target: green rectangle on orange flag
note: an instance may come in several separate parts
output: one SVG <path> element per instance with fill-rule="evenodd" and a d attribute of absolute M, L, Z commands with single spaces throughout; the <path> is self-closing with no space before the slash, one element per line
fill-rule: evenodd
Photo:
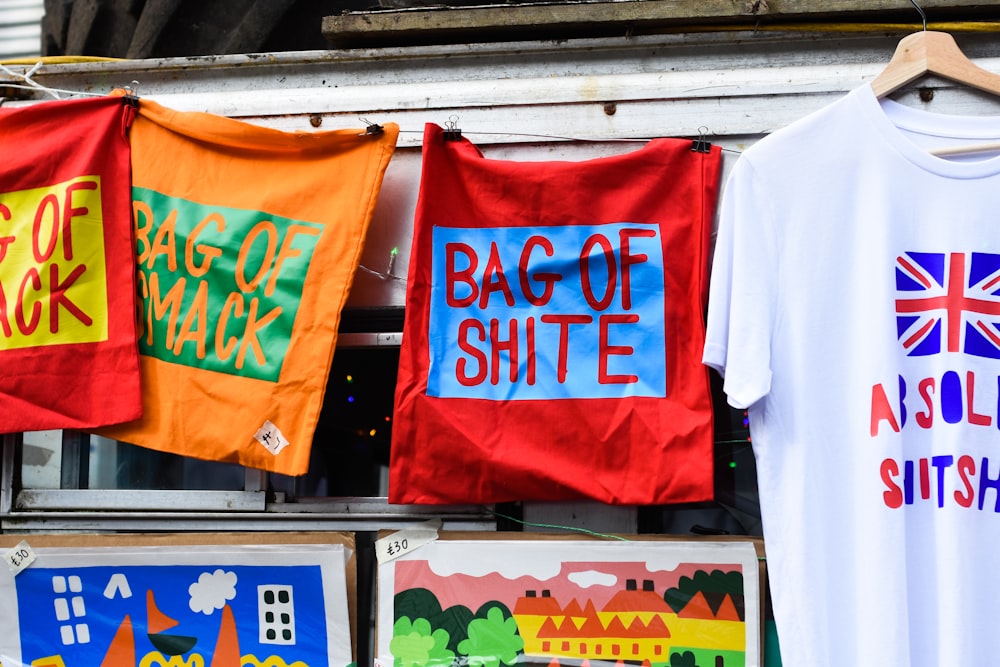
<path fill-rule="evenodd" d="M 0 433 L 63 428 L 90 428 L 135 419 L 141 414 L 138 351 L 136 345 L 135 296 L 129 189 L 129 146 L 126 133 L 135 111 L 119 98 L 95 97 L 0 109 L 0 352 Z"/>
<path fill-rule="evenodd" d="M 211 114 L 174 111 L 143 99 L 132 131 L 133 207 L 138 272 L 140 361 L 143 374 L 143 418 L 100 432 L 106 436 L 150 448 L 208 460 L 230 462 L 290 475 L 305 474 L 335 344 L 340 315 L 355 273 L 384 172 L 395 149 L 398 127 L 389 123 L 377 134 L 355 129 L 309 133 L 286 133 Z"/>
<path fill-rule="evenodd" d="M 300 303 L 306 274 L 324 229 L 322 224 L 294 220 L 250 210 L 213 206 L 171 197 L 138 186 L 132 190 L 136 223 L 140 287 L 148 307 L 143 310 L 143 334 L 139 340 L 141 353 L 165 361 L 241 376 L 278 382 Z M 169 211 L 167 218 L 156 225 L 156 212 Z M 177 238 L 185 238 L 184 253 L 177 252 Z"/>

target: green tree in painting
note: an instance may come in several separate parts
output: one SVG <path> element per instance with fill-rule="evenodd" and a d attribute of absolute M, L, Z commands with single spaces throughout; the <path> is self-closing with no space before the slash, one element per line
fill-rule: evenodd
<path fill-rule="evenodd" d="M 703 570 L 695 571 L 694 577 L 680 577 L 677 587 L 666 590 L 663 597 L 666 603 L 672 608 L 675 613 L 679 613 L 698 592 L 702 593 L 714 612 L 716 612 L 726 595 L 730 596 L 741 620 L 744 620 L 744 592 L 742 571 L 728 571 L 714 570 L 710 573 Z"/>
<path fill-rule="evenodd" d="M 501 610 L 501 612 L 505 618 L 513 616 L 509 608 L 502 602 L 496 600 L 492 600 L 484 603 L 475 613 L 475 617 L 480 618 L 487 618 L 489 611 L 495 608 Z"/>
<path fill-rule="evenodd" d="M 467 661 L 469 665 L 487 667 L 499 667 L 500 663 L 513 666 L 525 644 L 519 634 L 515 619 L 505 615 L 502 606 L 492 606 L 488 610 L 485 618 L 477 617 L 470 622 L 468 630 L 468 638 L 459 644 L 459 652 L 468 657 Z"/>
<path fill-rule="evenodd" d="M 441 629 L 432 629 L 429 620 L 421 618 L 412 621 L 407 617 L 401 617 L 394 623 L 393 636 L 390 642 L 390 651 L 394 657 L 394 667 L 417 667 L 448 666 L 454 661 L 455 653 L 448 649 L 448 631 Z"/>
<path fill-rule="evenodd" d="M 429 619 L 434 628 L 442 628 L 449 633 L 449 639 L 448 648 L 455 653 L 459 653 L 458 644 L 467 638 L 469 625 L 474 617 L 473 613 L 468 607 L 461 605 L 452 605 Z"/>
<path fill-rule="evenodd" d="M 672 653 L 670 659 L 669 667 L 698 667 L 694 653 L 690 651 L 685 651 L 682 653 Z"/>
<path fill-rule="evenodd" d="M 413 588 L 398 592 L 394 597 L 394 622 L 405 616 L 411 619 L 422 618 L 427 619 L 433 629 L 445 629 L 449 636 L 448 648 L 453 652 L 458 652 L 458 644 L 467 637 L 468 626 L 474 616 L 473 612 L 467 607 L 460 605 L 454 605 L 443 610 L 434 592 L 424 588 Z"/>
<path fill-rule="evenodd" d="M 430 619 L 442 613 L 441 606 L 435 594 L 426 588 L 412 588 L 397 593 L 394 597 L 394 622 L 405 616 L 411 619 L 420 618 Z"/>

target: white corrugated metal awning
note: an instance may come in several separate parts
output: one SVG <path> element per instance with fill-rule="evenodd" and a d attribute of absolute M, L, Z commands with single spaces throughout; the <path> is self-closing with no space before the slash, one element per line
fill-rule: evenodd
<path fill-rule="evenodd" d="M 0 62 L 11 59 L 37 56 L 41 55 L 41 21 L 44 14 L 43 0 L 0 0 Z"/>

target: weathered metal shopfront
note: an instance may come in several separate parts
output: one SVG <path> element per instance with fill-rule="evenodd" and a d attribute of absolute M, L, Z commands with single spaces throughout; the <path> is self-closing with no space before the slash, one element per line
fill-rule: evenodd
<path fill-rule="evenodd" d="M 811 29 L 755 30 L 751 24 L 740 30 L 631 31 L 626 35 L 402 46 L 364 46 L 364 35 L 343 38 L 362 45 L 334 50 L 10 66 L 0 76 L 0 98 L 4 105 L 26 105 L 75 93 L 102 94 L 124 86 L 171 109 L 204 111 L 286 131 L 332 129 L 395 121 L 401 128 L 397 152 L 390 163 L 344 316 L 310 472 L 301 479 L 164 455 L 73 431 L 3 435 L 0 528 L 4 533 L 101 532 L 353 531 L 370 544 L 376 532 L 440 517 L 446 529 L 487 531 L 562 526 L 605 532 L 760 534 L 752 456 L 741 414 L 725 406 L 720 394 L 717 408 L 716 503 L 692 507 L 612 507 L 587 502 L 527 503 L 496 507 L 429 507 L 389 505 L 385 498 L 394 382 L 400 344 L 413 219 L 419 187 L 423 127 L 426 122 L 459 129 L 491 157 L 517 160 L 580 159 L 626 152 L 652 137 L 683 137 L 723 146 L 723 174 L 747 146 L 875 77 L 889 61 L 906 25 L 859 31 Z M 977 113 L 997 110 L 996 98 L 933 77 L 899 96 L 907 104 L 944 112 Z M 987 32 L 955 33 L 965 53 L 987 69 L 1000 72 L 1000 42 Z M 359 561 L 359 585 L 370 585 L 372 561 Z M 348 30 L 341 17 L 331 17 L 328 30 Z M 362 646 L 358 663 L 371 664 Z M 371 605 L 363 601 L 359 612 L 370 615 Z"/>

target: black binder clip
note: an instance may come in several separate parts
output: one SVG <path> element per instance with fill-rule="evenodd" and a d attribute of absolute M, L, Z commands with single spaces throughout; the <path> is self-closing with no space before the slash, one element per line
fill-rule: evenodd
<path fill-rule="evenodd" d="M 139 85 L 138 81 L 132 81 L 131 85 L 127 85 L 123 89 L 125 93 L 123 97 L 124 103 L 128 106 L 134 109 L 139 109 L 139 98 L 137 90 Z"/>
<path fill-rule="evenodd" d="M 366 124 L 366 129 L 364 133 L 358 136 L 376 136 L 380 135 L 384 132 L 384 128 L 380 125 L 372 122 L 365 118 L 360 118 L 361 121 Z"/>
<path fill-rule="evenodd" d="M 709 153 L 712 145 L 710 140 L 708 140 L 707 135 L 708 128 L 703 126 L 699 128 L 699 136 L 695 139 L 692 142 L 691 150 L 694 152 Z"/>
<path fill-rule="evenodd" d="M 462 137 L 462 131 L 457 126 L 457 116 L 451 116 L 448 122 L 445 123 L 445 127 L 443 137 L 445 141 L 459 141 Z"/>

